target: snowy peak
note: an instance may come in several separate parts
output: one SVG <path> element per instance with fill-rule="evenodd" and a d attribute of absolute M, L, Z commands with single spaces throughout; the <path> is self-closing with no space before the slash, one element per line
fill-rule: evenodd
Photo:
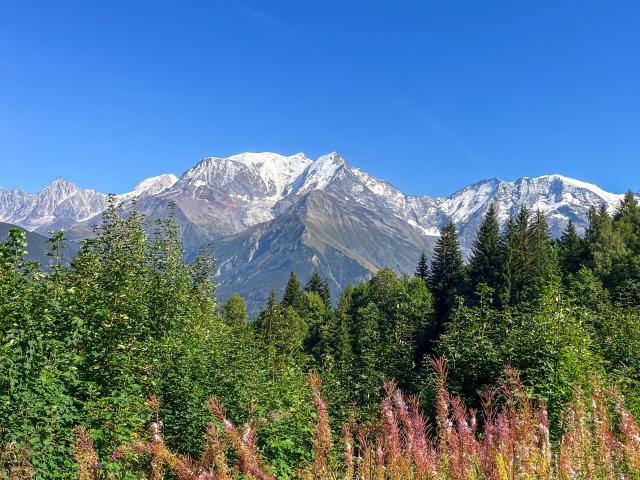
<path fill-rule="evenodd" d="M 253 197 L 279 196 L 290 183 L 301 174 L 311 162 L 302 152 L 291 156 L 285 156 L 269 152 L 257 153 L 248 152 L 224 158 L 218 157 L 209 157 L 204 159 L 193 168 L 187 171 L 178 182 L 179 188 L 189 188 L 206 187 L 220 189 L 227 187 L 233 192 L 238 191 Z"/>
<path fill-rule="evenodd" d="M 36 194 L 31 194 L 17 190 L 13 191 L 0 190 L 0 221 L 16 224 L 30 230 L 40 230 L 45 232 L 50 228 L 56 229 L 69 226 L 88 219 L 104 211 L 106 196 L 94 190 L 81 189 L 73 182 L 59 177 Z"/>
<path fill-rule="evenodd" d="M 391 184 L 351 166 L 335 151 L 312 160 L 303 153 L 288 156 L 270 152 L 247 152 L 225 157 L 207 157 L 180 176 L 165 174 L 143 180 L 130 192 L 118 196 L 119 201 L 127 201 L 134 197 L 148 197 L 156 209 L 169 199 L 176 203 L 187 220 L 221 235 L 237 233 L 257 224 L 271 220 L 288 211 L 303 197 L 316 190 L 321 190 L 345 203 L 385 217 L 400 220 L 423 236 L 433 237 L 446 222 L 453 221 L 458 225 L 464 247 L 468 247 L 489 204 L 495 202 L 502 222 L 522 206 L 544 212 L 555 236 L 570 219 L 581 229 L 585 228 L 588 208 L 605 204 L 612 211 L 623 196 L 604 191 L 596 185 L 555 174 L 531 178 L 523 177 L 513 181 L 494 179 L 484 180 L 468 186 L 446 198 L 405 194 Z M 106 196 L 94 190 L 83 189 L 63 178 L 58 178 L 37 194 L 0 189 L 0 221 L 18 224 L 28 229 L 42 231 L 83 222 L 101 213 L 104 209 Z M 152 209 L 148 213 L 152 215 L 157 211 Z"/>
<path fill-rule="evenodd" d="M 312 190 L 324 190 L 332 181 L 342 169 L 349 167 L 346 162 L 336 151 L 331 153 L 321 156 L 307 167 L 300 177 L 292 184 L 290 192 L 299 195 L 303 194 Z"/>
<path fill-rule="evenodd" d="M 118 195 L 119 199 L 124 200 L 136 197 L 150 196 L 159 194 L 169 189 L 178 181 L 178 176 L 171 174 L 165 174 L 148 178 L 138 183 L 132 191 L 124 194 Z"/>

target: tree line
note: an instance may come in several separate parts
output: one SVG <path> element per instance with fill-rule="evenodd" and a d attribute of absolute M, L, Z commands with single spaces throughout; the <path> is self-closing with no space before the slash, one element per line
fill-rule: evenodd
<path fill-rule="evenodd" d="M 202 433 L 210 420 L 205 401 L 215 394 L 234 422 L 252 421 L 259 428 L 259 450 L 281 478 L 293 475 L 292 467 L 310 460 L 314 411 L 305 382 L 307 372 L 319 373 L 332 418 L 366 420 L 377 417 L 385 379 L 393 378 L 406 394 L 418 394 L 425 407 L 432 406 L 436 388 L 428 363 L 433 356 L 448 359 L 450 387 L 471 406 L 479 406 L 480 392 L 504 380 L 505 367 L 517 369 L 533 395 L 548 402 L 553 430 L 558 427 L 560 413 L 578 386 L 588 392 L 595 377 L 617 386 L 625 395 L 628 408 L 637 416 L 640 412 L 640 207 L 629 193 L 611 216 L 605 207 L 589 211 L 589 226 L 582 237 L 570 221 L 559 240 L 550 237 L 544 214 L 523 209 L 500 226 L 498 209 L 490 205 L 467 260 L 463 259 L 454 223 L 443 227 L 430 261 L 422 254 L 414 275 L 400 275 L 386 268 L 376 272 L 368 282 L 348 287 L 333 300 L 326 281 L 317 271 L 302 285 L 293 271 L 281 299 L 273 292 L 258 318 L 249 324 L 243 299 L 236 294 L 220 305 L 215 299 L 215 266 L 210 249 L 205 248 L 193 263 L 184 263 L 178 225 L 171 216 L 152 225 L 138 212 L 124 214 L 113 197 L 93 238 L 85 242 L 70 266 L 60 262 L 66 239 L 59 231 L 50 236 L 52 267 L 46 271 L 23 260 L 27 249 L 23 233 L 15 229 L 0 247 L 0 440 L 5 464 L 25 457 L 42 478 L 64 478 L 73 468 L 74 428 L 87 427 L 102 458 L 108 458 L 124 443 L 142 437 L 151 416 L 145 402 L 150 393 L 158 398 L 166 443 L 175 451 L 198 457 L 202 448 Z"/>

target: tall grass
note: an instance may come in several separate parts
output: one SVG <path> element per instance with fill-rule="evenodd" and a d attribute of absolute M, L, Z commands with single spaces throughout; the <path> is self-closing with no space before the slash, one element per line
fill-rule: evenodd
<path fill-rule="evenodd" d="M 350 480 L 472 480 L 476 479 L 499 480 L 629 480 L 640 479 L 640 428 L 625 408 L 622 397 L 614 391 L 602 388 L 595 381 L 594 392 L 587 398 L 578 391 L 563 416 L 561 438 L 552 446 L 546 404 L 532 401 L 514 369 L 506 368 L 506 378 L 496 391 L 483 393 L 481 414 L 466 408 L 462 401 L 446 389 L 446 362 L 435 359 L 433 366 L 437 375 L 437 392 L 433 427 L 429 427 L 415 397 L 405 397 L 392 381 L 386 382 L 378 423 L 374 425 L 356 425 L 352 420 L 342 428 L 340 456 L 335 446 L 319 377 L 313 374 L 310 379 L 311 392 L 318 416 L 313 438 L 313 463 L 297 468 L 297 476 L 304 479 L 325 480 L 339 479 Z M 164 444 L 161 420 L 157 418 L 150 424 L 148 440 L 127 447 L 150 458 L 148 478 L 157 480 L 170 471 L 181 480 L 225 480 L 238 478 L 268 480 L 275 478 L 266 461 L 260 457 L 256 448 L 256 429 L 249 424 L 238 427 L 229 420 L 222 405 L 212 398 L 208 406 L 216 421 L 208 425 L 205 451 L 198 461 L 171 452 Z M 86 431 L 79 429 L 77 456 L 80 467 L 80 479 L 93 479 L 97 459 Z"/>

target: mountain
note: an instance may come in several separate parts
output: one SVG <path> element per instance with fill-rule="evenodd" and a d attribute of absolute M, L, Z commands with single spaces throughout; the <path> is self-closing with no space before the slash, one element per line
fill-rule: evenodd
<path fill-rule="evenodd" d="M 623 196 L 605 191 L 595 185 L 558 175 L 547 175 L 535 178 L 523 177 L 514 181 L 484 180 L 442 198 L 405 194 L 390 184 L 352 166 L 334 151 L 313 161 L 302 153 L 289 156 L 272 153 L 244 153 L 227 157 L 207 157 L 178 177 L 168 174 L 144 180 L 132 191 L 117 196 L 127 210 L 134 204 L 150 218 L 165 218 L 171 210 L 181 226 L 187 257 L 193 257 L 199 246 L 213 241 L 219 268 L 218 282 L 221 299 L 235 290 L 247 297 L 253 311 L 263 303 L 271 288 L 282 288 L 291 269 L 295 270 L 304 282 L 315 267 L 328 277 L 334 294 L 350 282 L 357 283 L 381 267 L 389 266 L 401 272 L 412 272 L 417 258 L 422 251 L 430 252 L 441 227 L 451 220 L 457 225 L 463 250 L 468 253 L 477 229 L 489 204 L 495 201 L 502 222 L 522 206 L 545 212 L 552 235 L 558 236 L 570 219 L 581 231 L 586 227 L 588 208 L 604 204 L 612 211 Z M 32 194 L 17 190 L 0 190 L 0 221 L 17 224 L 29 230 L 43 233 L 53 228 L 65 227 L 72 238 L 83 238 L 91 234 L 90 226 L 98 222 L 106 203 L 106 194 L 81 188 L 68 180 L 57 179 L 40 193 Z"/>
<path fill-rule="evenodd" d="M 279 289 L 284 286 L 291 270 L 295 270 L 303 283 L 311 276 L 312 271 L 316 269 L 327 278 L 334 298 L 349 283 L 356 284 L 368 278 L 371 273 L 384 266 L 403 272 L 414 270 L 416 260 L 422 251 L 431 249 L 435 237 L 425 237 L 405 222 L 393 216 L 376 212 L 321 190 L 312 190 L 297 201 L 291 208 L 284 211 L 273 220 L 255 225 L 241 233 L 223 238 L 215 247 L 218 258 L 219 296 L 226 299 L 233 292 L 239 293 L 246 299 L 249 312 L 255 313 L 262 307 L 272 288 Z"/>
<path fill-rule="evenodd" d="M 90 220 L 96 217 L 105 209 L 108 196 L 95 190 L 83 189 L 71 181 L 58 177 L 41 191 L 35 194 L 27 193 L 21 190 L 7 190 L 0 188 L 0 222 L 4 222 L 18 225 L 28 230 L 46 234 L 50 230 L 66 229 Z M 133 191 L 118 196 L 119 200 L 126 201 L 134 197 L 146 198 L 146 196 L 159 194 L 174 184 L 178 179 L 173 175 L 162 175 L 145 180 L 136 186 Z"/>
<path fill-rule="evenodd" d="M 51 252 L 51 246 L 46 236 L 33 232 L 28 231 L 15 225 L 0 222 L 0 242 L 7 241 L 10 229 L 18 228 L 25 231 L 26 235 L 27 244 L 28 242 L 26 260 L 28 261 L 37 262 L 43 265 L 53 265 L 54 259 L 47 254 Z M 69 263 L 78 252 L 78 245 L 72 242 L 65 242 L 62 247 L 61 254 L 61 263 Z"/>

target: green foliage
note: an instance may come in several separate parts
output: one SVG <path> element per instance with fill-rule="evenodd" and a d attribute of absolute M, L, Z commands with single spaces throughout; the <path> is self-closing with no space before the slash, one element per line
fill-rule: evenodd
<path fill-rule="evenodd" d="M 243 298 L 234 292 L 227 301 L 220 308 L 221 316 L 228 325 L 236 327 L 244 327 L 247 323 L 247 309 Z"/>
<path fill-rule="evenodd" d="M 324 303 L 327 309 L 331 309 L 332 305 L 331 294 L 328 280 L 321 277 L 318 270 L 314 269 L 311 276 L 308 281 L 304 288 L 305 292 L 310 293 L 314 293 L 318 294 Z"/>
<path fill-rule="evenodd" d="M 470 401 L 478 400 L 478 391 L 497 382 L 506 366 L 520 370 L 524 381 L 533 388 L 533 392 L 548 401 L 551 411 L 557 414 L 571 397 L 574 386 L 579 385 L 585 389 L 589 386 L 592 372 L 601 370 L 602 365 L 596 352 L 582 310 L 564 299 L 561 293 L 559 284 L 556 280 L 546 285 L 537 302 L 524 308 L 510 308 L 503 310 L 461 306 L 454 312 L 438 347 L 438 353 L 448 360 L 451 369 L 449 377 L 453 390 L 461 394 Z"/>
<path fill-rule="evenodd" d="M 499 286 L 501 264 L 500 227 L 498 221 L 498 213 L 495 204 L 491 203 L 488 208 L 484 219 L 475 238 L 469 263 L 467 267 L 469 282 L 468 289 L 468 293 L 474 295 L 477 291 L 482 283 L 494 290 L 498 290 Z"/>
<path fill-rule="evenodd" d="M 332 417 L 341 423 L 352 415 L 366 422 L 377 415 L 384 379 L 393 378 L 404 392 L 431 394 L 424 366 L 433 353 L 448 358 L 450 385 L 471 405 L 478 406 L 479 391 L 500 381 L 507 367 L 517 368 L 534 395 L 547 400 L 553 428 L 577 385 L 588 392 L 595 374 L 623 391 L 630 411 L 640 416 L 640 207 L 632 195 L 627 195 L 612 217 L 605 208 L 591 210 L 584 240 L 571 222 L 559 240 L 551 241 L 544 215 L 521 209 L 500 232 L 495 208 L 491 206 L 479 230 L 469 262 L 465 268 L 453 223 L 443 227 L 429 271 L 423 254 L 415 277 L 401 276 L 386 268 L 377 271 L 368 282 L 344 289 L 334 309 L 327 281 L 315 270 L 303 289 L 292 271 L 281 303 L 273 292 L 258 320 L 248 326 L 245 302 L 237 294 L 218 307 L 215 297 L 215 262 L 207 246 L 191 265 L 184 262 L 179 229 L 172 216 L 151 225 L 134 207 L 123 210 L 112 197 L 93 238 L 84 242 L 74 262 L 65 267 L 62 255 L 66 241 L 62 232 L 50 232 L 50 260 L 44 270 L 25 260 L 28 248 L 25 231 L 14 229 L 0 246 L 0 442 L 25 456 L 39 478 L 73 478 L 74 428 L 84 425 L 91 433 L 99 456 L 106 460 L 117 447 L 144 436 L 150 419 L 146 398 L 152 394 L 158 396 L 166 443 L 173 451 L 198 457 L 202 449 L 202 433 L 211 419 L 205 403 L 211 394 L 229 409 L 229 418 L 238 425 L 249 421 L 258 428 L 260 451 L 274 468 L 277 478 L 294 477 L 293 465 L 309 465 L 314 414 L 304 377 L 312 370 L 320 373 Z M 123 463 L 104 461 L 106 473 L 124 472 Z"/>
<path fill-rule="evenodd" d="M 276 363 L 276 357 L 282 356 L 289 357 L 299 356 L 302 352 L 302 344 L 308 332 L 308 327 L 306 323 L 300 316 L 294 307 L 289 304 L 284 303 L 279 304 L 276 299 L 275 292 L 272 291 L 266 308 L 260 315 L 254 324 L 255 331 L 264 343 L 271 351 L 270 358 L 273 365 Z M 303 300 L 302 293 L 298 300 L 301 309 Z"/>
<path fill-rule="evenodd" d="M 428 264 L 427 257 L 424 251 L 420 255 L 419 259 L 415 274 L 414 275 L 422 280 L 426 283 L 428 276 Z"/>
<path fill-rule="evenodd" d="M 574 223 L 570 220 L 558 242 L 558 249 L 559 261 L 561 269 L 568 274 L 576 274 L 584 264 L 585 256 L 585 249 L 583 240 L 579 237 Z"/>
<path fill-rule="evenodd" d="M 434 296 L 435 310 L 441 323 L 446 315 L 455 305 L 457 296 L 463 293 L 465 277 L 464 265 L 458 241 L 456 228 L 453 223 L 449 223 L 440 230 L 440 236 L 434 249 L 431 267 L 427 281 L 429 287 Z"/>
<path fill-rule="evenodd" d="M 291 307 L 297 311 L 301 311 L 304 306 L 304 295 L 301 289 L 299 281 L 294 271 L 291 271 L 289 279 L 285 289 L 283 297 L 282 302 L 283 307 Z"/>

